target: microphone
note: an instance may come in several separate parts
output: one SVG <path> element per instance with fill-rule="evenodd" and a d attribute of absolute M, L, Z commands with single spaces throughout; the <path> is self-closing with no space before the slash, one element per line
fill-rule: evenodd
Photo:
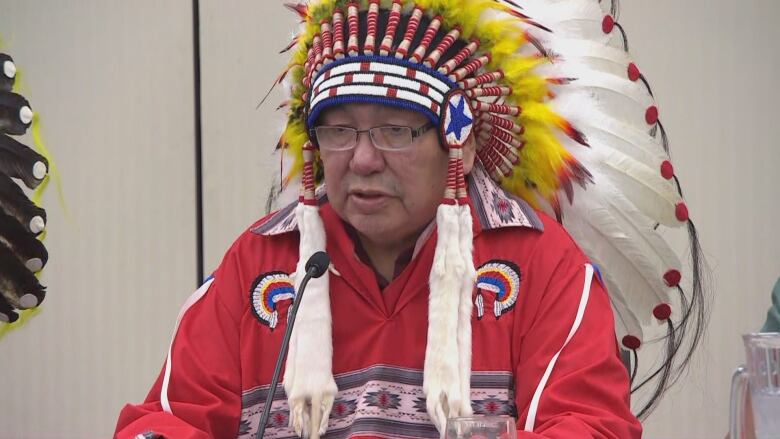
<path fill-rule="evenodd" d="M 262 439 L 268 419 L 272 402 L 274 397 L 281 369 L 282 363 L 287 354 L 289 343 L 297 312 L 301 302 L 305 288 L 311 279 L 320 277 L 327 272 L 330 262 L 329 256 L 323 251 L 317 251 L 307 261 L 305 265 L 306 272 L 294 300 L 292 305 L 289 310 L 288 322 L 277 359 L 268 394 L 255 438 Z"/>
<path fill-rule="evenodd" d="M 327 270 L 330 264 L 330 260 L 328 254 L 323 251 L 318 251 L 313 254 L 308 260 L 305 266 L 306 274 L 312 278 L 318 278 L 322 276 Z"/>

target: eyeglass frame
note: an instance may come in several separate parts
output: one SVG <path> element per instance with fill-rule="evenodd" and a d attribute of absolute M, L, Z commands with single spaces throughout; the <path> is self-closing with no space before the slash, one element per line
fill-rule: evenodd
<path fill-rule="evenodd" d="M 410 126 L 398 125 L 385 125 L 377 126 L 362 130 L 347 126 L 333 125 L 321 125 L 309 129 L 310 138 L 314 140 L 315 145 L 320 149 L 319 141 L 317 137 L 316 130 L 322 127 L 347 129 L 355 132 L 354 143 L 348 148 L 339 149 L 323 148 L 327 151 L 336 152 L 341 152 L 353 150 L 357 146 L 361 134 L 368 133 L 370 141 L 375 148 L 381 151 L 398 152 L 408 150 L 414 144 L 415 140 L 422 136 L 432 128 L 436 128 L 434 124 L 429 121 L 416 129 Z M 411 132 L 411 141 L 405 146 L 401 148 L 388 148 L 383 146 L 377 145 L 372 134 L 372 130 L 391 127 L 402 128 L 408 128 Z"/>

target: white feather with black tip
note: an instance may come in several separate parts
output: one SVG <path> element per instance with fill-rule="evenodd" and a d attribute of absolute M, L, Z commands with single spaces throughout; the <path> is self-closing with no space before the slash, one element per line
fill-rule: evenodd
<path fill-rule="evenodd" d="M 623 301 L 642 324 L 653 323 L 653 311 L 658 305 L 669 302 L 670 287 L 664 282 L 664 274 L 671 270 L 679 270 L 681 265 L 676 255 L 666 242 L 654 229 L 654 224 L 642 213 L 632 206 L 616 187 L 596 172 L 594 179 L 596 183 L 585 192 L 578 188 L 575 192 L 575 204 L 563 204 L 563 223 L 567 230 L 588 255 L 601 267 L 601 274 L 608 285 L 611 294 L 622 294 Z"/>

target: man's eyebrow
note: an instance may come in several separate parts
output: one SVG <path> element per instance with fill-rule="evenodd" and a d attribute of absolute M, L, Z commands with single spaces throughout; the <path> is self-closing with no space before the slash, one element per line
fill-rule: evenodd
<path fill-rule="evenodd" d="M 350 120 L 349 116 L 343 112 L 338 113 L 324 114 L 318 118 L 317 123 L 318 125 L 327 124 L 325 125 L 336 123 L 345 123 L 342 121 L 346 121 Z"/>

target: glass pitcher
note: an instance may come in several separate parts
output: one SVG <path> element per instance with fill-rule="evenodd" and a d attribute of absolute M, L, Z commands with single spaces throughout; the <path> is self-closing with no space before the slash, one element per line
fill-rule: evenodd
<path fill-rule="evenodd" d="M 468 417 L 458 417 L 448 419 L 446 428 L 445 439 L 516 439 L 517 435 L 515 418 L 507 416 L 470 416 Z"/>
<path fill-rule="evenodd" d="M 746 352 L 746 365 L 740 367 L 736 370 L 732 379 L 730 417 L 731 439 L 744 439 L 750 432 L 746 433 L 746 418 L 745 401 L 749 394 L 756 439 L 780 439 L 780 333 L 755 333 L 743 335 Z"/>

